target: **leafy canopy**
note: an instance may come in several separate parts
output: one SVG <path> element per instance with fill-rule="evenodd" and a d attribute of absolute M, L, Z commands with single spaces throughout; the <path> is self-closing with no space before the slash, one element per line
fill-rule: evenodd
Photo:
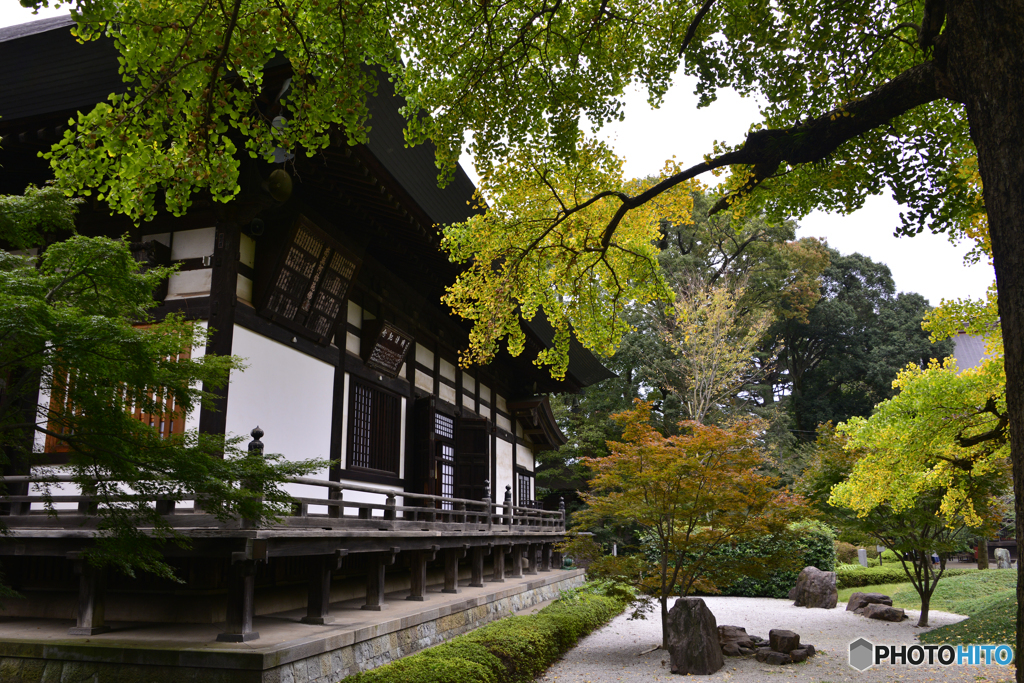
<path fill-rule="evenodd" d="M 278 149 L 314 155 L 333 140 L 355 145 L 372 135 L 367 104 L 381 78 L 389 78 L 405 101 L 406 141 L 435 144 L 440 181 L 449 180 L 466 140 L 495 217 L 448 229 L 447 243 L 456 259 L 473 265 L 448 296 L 451 306 L 475 324 L 467 360 L 487 360 L 503 341 L 515 353 L 523 341 L 509 321 L 520 311 L 529 318 L 541 307 L 558 332 L 555 350 L 539 359 L 558 375 L 564 370 L 569 328 L 602 354 L 620 341 L 624 301 L 664 295 L 645 242 L 654 226 L 647 205 L 656 200 L 683 210 L 683 198 L 671 195 L 703 172 L 731 170 L 723 185 L 735 214 L 763 215 L 775 224 L 817 208 L 851 210 L 888 185 L 909 208 L 904 229 L 913 232 L 929 224 L 963 230 L 981 201 L 960 169 L 975 154 L 959 106 L 939 92 L 941 64 L 931 58 L 943 16 L 923 1 L 877 0 L 829 5 L 803 0 L 649 2 L 642 0 L 533 2 L 461 4 L 418 0 L 283 0 L 279 2 L 184 0 L 123 3 L 110 0 L 72 0 L 78 35 L 84 41 L 110 35 L 120 53 L 125 90 L 77 118 L 48 157 L 67 191 L 95 195 L 137 220 L 151 218 L 162 205 L 175 214 L 185 211 L 196 194 L 206 192 L 219 202 L 238 197 L 242 156 L 271 160 Z M 647 89 L 651 104 L 659 103 L 676 71 L 697 76 L 700 101 L 708 104 L 720 87 L 761 95 L 763 121 L 753 123 L 745 143 L 719 145 L 704 159 L 670 163 L 656 183 L 622 181 L 613 154 L 588 138 L 588 126 L 623 118 L 622 92 L 633 81 Z M 271 75 L 284 70 L 290 78 L 283 88 Z"/>

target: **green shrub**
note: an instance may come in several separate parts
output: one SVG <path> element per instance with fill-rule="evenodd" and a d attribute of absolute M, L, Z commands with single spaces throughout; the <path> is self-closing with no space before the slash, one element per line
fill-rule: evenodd
<path fill-rule="evenodd" d="M 858 587 L 885 584 L 907 582 L 909 580 L 900 563 L 896 562 L 876 567 L 863 568 L 858 565 L 854 568 L 840 566 L 837 570 L 837 586 L 841 588 Z M 944 571 L 943 578 L 967 574 L 976 570 L 951 568 Z"/>
<path fill-rule="evenodd" d="M 858 562 L 858 547 L 846 542 L 840 541 L 835 541 L 834 546 L 836 557 L 839 562 L 845 564 L 851 564 Z"/>
<path fill-rule="evenodd" d="M 530 683 L 584 636 L 605 623 L 622 611 L 631 593 L 629 589 L 613 582 L 591 582 L 580 588 L 564 592 L 558 600 L 534 615 L 508 617 L 434 647 L 378 668 L 347 677 L 344 683 Z"/>
<path fill-rule="evenodd" d="M 815 521 L 806 521 L 791 524 L 786 535 L 765 537 L 751 542 L 738 544 L 727 553 L 750 557 L 786 556 L 801 552 L 800 567 L 813 566 L 824 571 L 833 571 L 836 563 L 834 536 L 830 527 Z M 750 597 L 786 598 L 796 582 L 800 569 L 790 570 L 771 570 L 761 577 L 744 577 L 721 591 L 723 595 Z"/>

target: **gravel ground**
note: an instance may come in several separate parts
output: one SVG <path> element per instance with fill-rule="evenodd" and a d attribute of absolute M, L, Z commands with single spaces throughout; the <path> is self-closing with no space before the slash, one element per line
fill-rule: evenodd
<path fill-rule="evenodd" d="M 813 644 L 819 653 L 802 664 L 775 666 L 759 663 L 752 657 L 726 657 L 724 667 L 706 680 L 740 683 L 797 681 L 812 683 L 920 681 L 969 681 L 973 683 L 1012 681 L 1015 673 L 1013 666 L 903 666 L 879 665 L 860 673 L 848 665 L 849 643 L 861 637 L 877 644 L 914 644 L 917 634 L 930 629 L 916 628 L 919 612 L 907 610 L 910 619 L 900 623 L 870 620 L 845 610 L 845 602 L 830 610 L 794 607 L 791 601 L 761 598 L 711 597 L 704 599 L 720 625 L 743 626 L 749 634 L 767 638 L 771 628 L 790 629 L 801 635 L 801 642 Z M 630 621 L 622 614 L 603 628 L 587 637 L 538 680 L 550 683 L 595 683 L 670 680 L 679 680 L 671 674 L 668 653 L 660 649 L 643 655 L 638 654 L 661 642 L 660 618 Z M 964 616 L 932 611 L 928 617 L 933 628 L 962 620 Z"/>

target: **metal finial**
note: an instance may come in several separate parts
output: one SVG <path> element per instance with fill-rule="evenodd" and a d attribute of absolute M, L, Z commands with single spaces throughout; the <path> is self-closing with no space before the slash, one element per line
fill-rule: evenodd
<path fill-rule="evenodd" d="M 264 431 L 258 426 L 250 432 L 253 439 L 248 445 L 248 451 L 251 453 L 257 452 L 262 453 L 264 446 L 260 439 L 264 435 Z"/>
<path fill-rule="evenodd" d="M 559 506 L 559 510 L 563 512 L 565 511 L 565 502 L 564 497 L 563 495 L 560 499 Z"/>
<path fill-rule="evenodd" d="M 506 486 L 505 496 L 505 500 L 510 501 L 512 497 L 511 488 L 510 484 Z"/>
<path fill-rule="evenodd" d="M 484 485 L 484 497 L 489 498 L 491 494 L 490 483 L 489 479 L 485 479 L 483 483 Z"/>

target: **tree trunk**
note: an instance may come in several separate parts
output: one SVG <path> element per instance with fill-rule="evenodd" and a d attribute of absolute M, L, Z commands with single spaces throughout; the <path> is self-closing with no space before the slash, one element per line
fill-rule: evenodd
<path fill-rule="evenodd" d="M 930 593 L 927 595 L 921 595 L 921 606 L 920 617 L 917 626 L 920 627 L 928 627 L 928 622 L 930 599 Z"/>
<path fill-rule="evenodd" d="M 1024 51 L 1021 47 L 1024 30 L 1024 0 L 957 0 L 945 3 L 948 14 L 944 35 L 948 36 L 948 74 L 953 91 L 964 104 L 977 152 L 991 239 L 998 292 L 998 303 L 1005 348 L 1006 391 L 1011 441 L 1011 458 L 1015 493 L 1016 531 L 1019 547 L 1024 536 L 1024 110 Z M 1016 652 L 1024 650 L 1024 563 L 1018 563 Z M 1016 681 L 1024 683 L 1024 667 L 1017 667 Z"/>
<path fill-rule="evenodd" d="M 982 538 L 977 545 L 977 568 L 980 570 L 985 570 L 989 569 L 988 548 L 987 539 Z"/>
<path fill-rule="evenodd" d="M 667 626 L 668 622 L 668 610 L 667 605 L 668 597 L 663 593 L 660 599 L 662 634 L 662 640 L 661 649 L 668 651 L 668 640 L 667 636 L 668 630 Z"/>

